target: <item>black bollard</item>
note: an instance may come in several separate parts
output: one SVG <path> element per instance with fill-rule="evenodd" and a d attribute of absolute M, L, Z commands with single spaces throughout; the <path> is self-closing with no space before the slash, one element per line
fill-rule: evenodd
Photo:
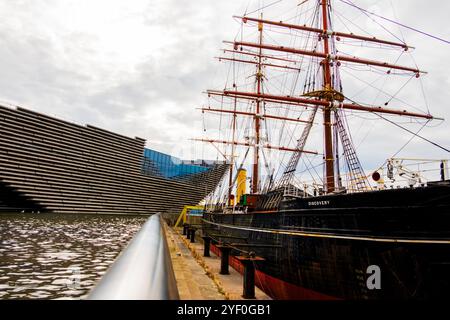
<path fill-rule="evenodd" d="M 189 239 L 190 239 L 191 228 L 189 226 L 185 229 L 187 230 L 186 233 L 186 238 Z"/>
<path fill-rule="evenodd" d="M 190 231 L 190 239 L 191 243 L 195 243 L 195 236 L 196 230 L 195 228 L 191 228 Z"/>
<path fill-rule="evenodd" d="M 256 299 L 255 292 L 255 272 L 254 261 L 262 261 L 265 259 L 258 257 L 247 257 L 241 256 L 236 258 L 242 263 L 244 267 L 243 282 L 243 293 L 242 297 L 245 299 Z"/>
<path fill-rule="evenodd" d="M 183 233 L 181 234 L 186 235 L 187 235 L 187 229 L 188 225 L 187 224 L 183 224 Z"/>
<path fill-rule="evenodd" d="M 202 236 L 202 238 L 204 241 L 204 257 L 210 257 L 210 248 L 211 238 L 207 236 Z"/>
<path fill-rule="evenodd" d="M 253 261 L 249 260 L 245 260 L 241 262 L 243 262 L 244 266 L 243 288 L 243 293 L 242 297 L 245 299 L 255 299 L 255 283 L 254 278 L 255 272 L 253 264 Z"/>
<path fill-rule="evenodd" d="M 219 249 L 221 253 L 221 268 L 219 273 L 222 275 L 228 275 L 229 273 L 229 256 L 231 249 L 230 247 L 221 245 L 216 247 L 220 248 Z"/>

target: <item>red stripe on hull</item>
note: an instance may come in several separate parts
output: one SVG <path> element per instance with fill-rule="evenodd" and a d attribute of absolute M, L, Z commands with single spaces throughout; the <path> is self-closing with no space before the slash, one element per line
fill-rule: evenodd
<path fill-rule="evenodd" d="M 272 298 L 278 300 L 338 300 L 338 298 L 334 297 L 292 284 L 280 279 L 271 276 L 258 270 L 255 270 L 255 284 L 263 291 Z M 233 256 L 230 256 L 229 261 L 229 265 L 234 269 L 243 275 L 243 264 Z M 220 257 L 220 250 L 215 246 L 211 244 L 211 251 Z"/>

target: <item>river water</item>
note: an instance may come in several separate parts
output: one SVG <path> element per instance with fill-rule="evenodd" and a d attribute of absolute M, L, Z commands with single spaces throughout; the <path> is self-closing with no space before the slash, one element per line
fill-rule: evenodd
<path fill-rule="evenodd" d="M 44 214 L 0 214 L 0 299 L 83 299 L 147 219 L 147 217 L 137 216 L 72 215 Z"/>

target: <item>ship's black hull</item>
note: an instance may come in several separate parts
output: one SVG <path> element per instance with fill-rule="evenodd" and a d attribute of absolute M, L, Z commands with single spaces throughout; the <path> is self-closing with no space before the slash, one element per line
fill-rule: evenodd
<path fill-rule="evenodd" d="M 264 258 L 265 262 L 258 262 L 257 267 L 260 272 L 288 284 L 283 292 L 276 288 L 265 288 L 275 298 L 291 298 L 384 299 L 429 299 L 450 297 L 450 183 L 443 183 L 421 188 L 386 190 L 382 191 L 303 198 L 283 202 L 278 210 L 272 213 L 258 212 L 243 214 L 227 214 L 215 213 L 205 214 L 204 230 L 217 240 L 228 243 L 234 243 L 236 248 L 252 251 Z M 367 283 L 369 266 L 376 266 L 380 268 L 381 289 L 369 289 Z"/>

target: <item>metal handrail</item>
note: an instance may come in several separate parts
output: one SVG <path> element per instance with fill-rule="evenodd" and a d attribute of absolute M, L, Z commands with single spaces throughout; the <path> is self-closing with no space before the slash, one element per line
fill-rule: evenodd
<path fill-rule="evenodd" d="M 97 285 L 90 293 L 88 297 L 89 300 L 178 300 L 179 296 L 174 273 L 163 227 L 160 214 L 155 214 L 149 218 L 124 251 L 122 252 Z"/>

